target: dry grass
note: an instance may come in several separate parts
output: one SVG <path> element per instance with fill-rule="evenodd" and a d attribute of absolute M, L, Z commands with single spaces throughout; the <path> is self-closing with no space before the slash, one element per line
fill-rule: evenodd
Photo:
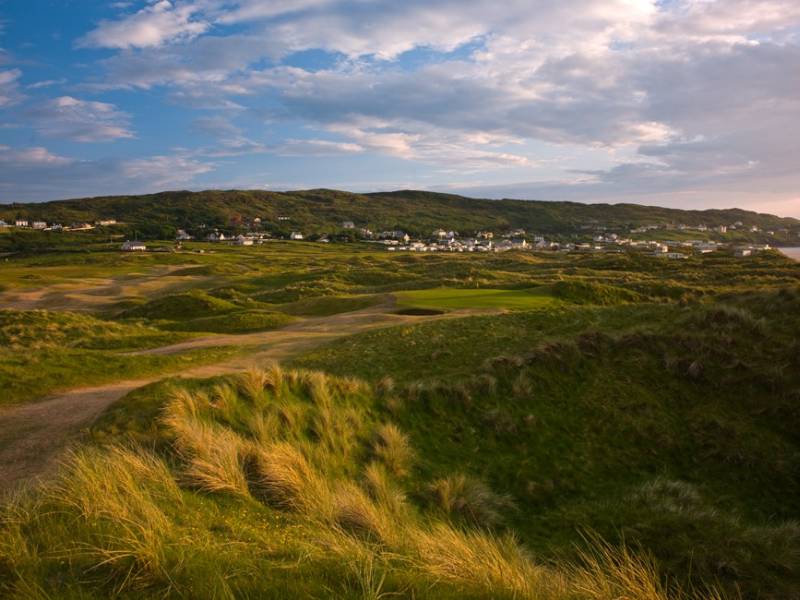
<path fill-rule="evenodd" d="M 527 599 L 566 598 L 566 579 L 544 567 L 536 565 L 511 537 L 495 537 L 490 533 L 478 531 L 464 531 L 442 524 L 437 524 L 428 529 L 419 529 L 412 533 L 415 552 L 415 567 L 437 579 L 474 591 L 479 591 L 493 598 L 523 598 Z"/>
<path fill-rule="evenodd" d="M 414 459 L 414 454 L 407 435 L 402 432 L 398 427 L 391 423 L 387 423 L 377 427 L 373 449 L 375 457 L 381 461 L 392 474 L 397 477 L 404 477 L 408 475 Z"/>
<path fill-rule="evenodd" d="M 514 509 L 514 504 L 510 497 L 496 493 L 484 482 L 462 474 L 458 474 L 436 480 L 430 484 L 429 488 L 438 507 L 451 517 L 458 516 L 474 524 L 486 527 L 492 527 L 501 523 L 506 513 Z"/>
<path fill-rule="evenodd" d="M 193 488 L 206 493 L 229 493 L 242 496 L 249 495 L 248 483 L 242 468 L 247 445 L 245 440 L 229 428 L 203 420 L 200 416 L 186 416 L 187 407 L 196 407 L 195 401 L 187 403 L 185 395 L 175 399 L 166 407 L 162 421 L 173 437 L 173 445 L 183 464 L 182 482 Z"/>
<path fill-rule="evenodd" d="M 116 447 L 88 450 L 72 455 L 65 470 L 36 503 L 17 502 L 1 512 L 0 569 L 14 574 L 14 592 L 20 597 L 42 597 L 32 565 L 40 564 L 43 545 L 27 541 L 32 528 L 61 541 L 46 544 L 48 552 L 61 552 L 66 557 L 80 557 L 112 594 L 157 592 L 159 596 L 236 598 L 226 574 L 239 568 L 216 559 L 221 549 L 202 535 L 181 533 L 176 517 L 196 508 L 185 500 L 179 484 L 203 492 L 258 500 L 303 525 L 304 536 L 297 545 L 307 548 L 304 559 L 337 568 L 346 596 L 375 599 L 396 595 L 407 597 L 437 597 L 437 591 L 489 598 L 527 600 L 688 600 L 691 595 L 665 587 L 653 561 L 593 539 L 578 564 L 537 564 L 512 536 L 495 534 L 482 527 L 497 525 L 513 504 L 477 479 L 458 474 L 432 482 L 429 489 L 442 512 L 483 528 L 463 528 L 421 513 L 409 502 L 399 482 L 409 473 L 414 455 L 407 436 L 391 422 L 379 425 L 370 441 L 366 416 L 345 402 L 348 393 L 362 394 L 363 385 L 271 367 L 268 371 L 246 373 L 229 385 L 216 386 L 209 395 L 177 391 L 161 417 L 171 442 L 176 467 L 149 452 Z M 204 583 L 198 588 L 186 587 L 187 566 L 198 558 Z M 53 514 L 66 515 L 62 529 L 48 524 Z M 358 471 L 355 454 L 375 459 Z M 80 532 L 75 541 L 63 542 L 75 528 Z M 175 576 L 185 577 L 180 587 Z"/>
<path fill-rule="evenodd" d="M 317 472 L 298 448 L 286 442 L 279 442 L 266 447 L 251 447 L 247 457 L 246 470 L 252 492 L 254 496 L 277 508 L 313 514 L 329 514 L 332 494 L 328 481 Z"/>

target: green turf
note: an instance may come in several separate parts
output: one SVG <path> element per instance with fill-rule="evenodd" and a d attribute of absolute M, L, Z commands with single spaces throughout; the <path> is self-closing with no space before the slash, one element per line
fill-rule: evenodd
<path fill-rule="evenodd" d="M 395 294 L 400 307 L 414 307 L 455 310 L 462 309 L 494 309 L 527 310 L 552 307 L 556 304 L 555 300 L 544 292 L 536 290 L 471 289 L 437 288 L 433 289 L 400 292 Z"/>

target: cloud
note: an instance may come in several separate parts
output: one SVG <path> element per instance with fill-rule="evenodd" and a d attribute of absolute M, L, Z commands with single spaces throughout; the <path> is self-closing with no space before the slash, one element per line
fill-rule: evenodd
<path fill-rule="evenodd" d="M 26 86 L 28 89 L 37 90 L 59 85 L 62 85 L 67 82 L 67 78 L 59 78 L 61 79 L 49 80 L 45 80 L 33 83 Z"/>
<path fill-rule="evenodd" d="M 703 202 L 750 193 L 756 199 L 766 185 L 777 207 L 782 197 L 796 199 L 800 180 L 795 163 L 800 149 L 800 4 L 791 0 L 506 0 L 501 9 L 486 0 L 288 0 L 152 0 L 122 7 L 117 18 L 101 22 L 77 43 L 113 51 L 98 62 L 90 85 L 96 90 L 164 90 L 171 101 L 188 110 L 215 111 L 194 120 L 192 131 L 215 138 L 183 156 L 205 168 L 204 158 L 267 153 L 289 156 L 382 156 L 409 162 L 425 176 L 497 183 L 507 178 L 523 182 L 517 189 L 558 198 L 637 198 Z M 90 117 L 33 122 L 39 133 L 74 139 L 112 139 L 130 136 L 129 119 L 110 104 L 110 112 L 84 105 L 77 111 Z M 17 70 L 0 73 L 0 96 L 19 99 Z M 270 141 L 232 123 L 256 118 L 269 126 Z M 299 52 L 324 57 L 316 64 Z"/>
<path fill-rule="evenodd" d="M 205 32 L 209 27 L 208 22 L 193 19 L 201 6 L 190 2 L 177 2 L 173 3 L 168 0 L 153 0 L 148 6 L 133 14 L 114 21 L 105 20 L 100 22 L 97 28 L 91 31 L 76 43 L 80 47 L 112 48 L 119 49 L 156 47 L 168 42 L 191 39 Z"/>
<path fill-rule="evenodd" d="M 61 96 L 38 104 L 26 111 L 26 115 L 30 118 L 35 129 L 41 134 L 47 137 L 61 138 L 81 142 L 104 142 L 135 137 L 129 128 L 130 116 L 109 103 L 82 100 L 69 96 Z"/>
<path fill-rule="evenodd" d="M 72 164 L 74 160 L 53 154 L 44 147 L 34 147 L 14 149 L 8 146 L 0 146 L 0 165 L 6 168 L 16 168 L 20 169 L 33 168 L 45 168 L 63 166 Z"/>
<path fill-rule="evenodd" d="M 355 154 L 364 152 L 365 148 L 359 144 L 318 139 L 289 139 L 274 149 L 274 153 L 286 156 L 333 156 L 345 154 Z"/>
<path fill-rule="evenodd" d="M 0 192 L 5 198 L 16 201 L 38 201 L 57 198 L 94 196 L 108 194 L 147 193 L 195 184 L 196 178 L 214 170 L 216 166 L 179 152 L 168 156 L 160 155 L 131 159 L 109 158 L 98 160 L 81 160 L 56 155 L 41 147 L 17 149 L 0 146 Z"/>
<path fill-rule="evenodd" d="M 18 103 L 24 98 L 19 89 L 19 80 L 23 73 L 18 69 L 11 69 L 9 70 L 0 70 L 0 109 L 8 107 Z"/>
<path fill-rule="evenodd" d="M 129 179 L 147 182 L 148 186 L 159 188 L 172 186 L 176 184 L 191 182 L 196 176 L 210 172 L 214 169 L 213 165 L 203 163 L 188 157 L 178 155 L 176 156 L 155 156 L 141 159 L 122 161 L 121 166 L 122 174 Z"/>

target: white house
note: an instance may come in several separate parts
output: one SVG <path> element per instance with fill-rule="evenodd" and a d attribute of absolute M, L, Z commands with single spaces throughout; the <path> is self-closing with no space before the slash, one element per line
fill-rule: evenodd
<path fill-rule="evenodd" d="M 127 252 L 146 251 L 146 245 L 139 241 L 125 241 L 121 248 L 122 250 Z"/>
<path fill-rule="evenodd" d="M 214 233 L 209 234 L 206 239 L 210 242 L 221 242 L 226 240 L 227 239 L 224 233 L 220 232 L 212 232 Z"/>
<path fill-rule="evenodd" d="M 252 237 L 244 236 L 245 235 L 240 235 L 235 239 L 234 244 L 240 246 L 251 246 L 255 243 Z"/>
<path fill-rule="evenodd" d="M 33 221 L 31 225 L 32 228 L 36 230 L 43 230 L 47 228 L 47 223 L 43 221 Z"/>
<path fill-rule="evenodd" d="M 343 221 L 341 225 L 343 229 L 354 229 L 355 225 L 353 221 Z"/>
<path fill-rule="evenodd" d="M 189 235 L 185 230 L 181 229 L 178 229 L 176 235 L 176 240 L 181 241 L 185 241 L 192 240 L 193 236 Z"/>
<path fill-rule="evenodd" d="M 21 219 L 17 219 L 16 221 L 15 219 L 15 226 L 18 227 L 27 227 L 30 225 L 29 224 L 28 220 Z"/>
<path fill-rule="evenodd" d="M 304 235 L 302 233 L 298 232 L 292 232 L 290 236 L 290 240 L 300 241 L 304 239 Z"/>

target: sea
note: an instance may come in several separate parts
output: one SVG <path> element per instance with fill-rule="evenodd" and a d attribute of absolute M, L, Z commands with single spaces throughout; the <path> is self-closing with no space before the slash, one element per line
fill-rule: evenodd
<path fill-rule="evenodd" d="M 791 258 L 795 260 L 800 261 L 800 247 L 789 247 L 787 248 L 779 248 L 780 251 Z"/>

